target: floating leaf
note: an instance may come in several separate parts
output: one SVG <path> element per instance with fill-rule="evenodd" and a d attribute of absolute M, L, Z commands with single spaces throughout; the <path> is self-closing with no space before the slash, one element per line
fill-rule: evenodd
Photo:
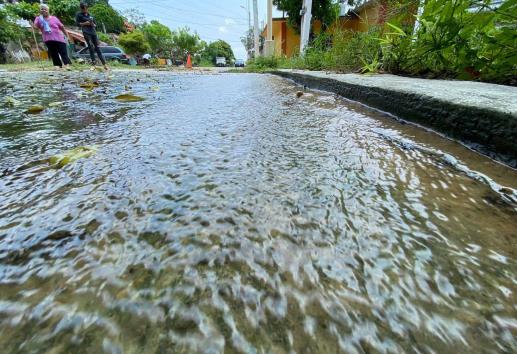
<path fill-rule="evenodd" d="M 99 86 L 99 81 L 95 81 L 87 80 L 87 81 L 79 85 L 80 87 L 90 91 Z"/>
<path fill-rule="evenodd" d="M 53 167 L 57 168 L 61 168 L 68 164 L 78 160 L 78 159 L 90 157 L 92 155 L 97 152 L 97 147 L 93 146 L 88 147 L 87 145 L 83 147 L 78 147 L 61 154 L 53 155 L 55 156 L 50 157 L 49 162 Z"/>
<path fill-rule="evenodd" d="M 33 105 L 35 106 L 30 106 L 25 112 L 25 113 L 32 114 L 36 114 L 40 113 L 45 110 L 45 107 L 44 107 L 40 105 Z"/>
<path fill-rule="evenodd" d="M 160 89 L 160 87 L 158 86 L 155 86 L 151 87 L 151 90 L 154 91 L 159 91 Z"/>
<path fill-rule="evenodd" d="M 7 97 L 5 100 L 5 105 L 11 107 L 15 107 L 21 105 L 21 102 L 12 97 Z"/>
<path fill-rule="evenodd" d="M 83 83 L 85 84 L 81 84 L 80 87 L 90 91 L 92 90 L 96 87 L 97 87 L 99 86 L 93 83 Z"/>
<path fill-rule="evenodd" d="M 51 107 L 51 108 L 60 106 L 64 104 L 66 102 L 52 102 L 47 106 Z"/>
<path fill-rule="evenodd" d="M 123 102 L 135 102 L 144 101 L 145 99 L 141 97 L 133 95 L 134 94 L 122 94 L 115 97 L 115 99 L 116 99 Z"/>

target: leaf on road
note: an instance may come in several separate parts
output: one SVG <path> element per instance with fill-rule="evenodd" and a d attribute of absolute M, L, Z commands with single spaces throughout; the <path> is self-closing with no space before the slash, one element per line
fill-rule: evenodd
<path fill-rule="evenodd" d="M 50 157 L 49 162 L 53 167 L 57 168 L 61 168 L 68 164 L 78 160 L 78 159 L 85 158 L 92 156 L 97 151 L 97 147 L 93 146 L 88 147 L 87 145 L 83 147 L 78 147 L 68 151 L 61 154 L 53 155 L 55 156 Z"/>
<path fill-rule="evenodd" d="M 80 87 L 90 91 L 99 86 L 99 82 L 97 81 L 87 81 L 79 85 Z"/>
<path fill-rule="evenodd" d="M 141 97 L 133 95 L 134 94 L 122 94 L 115 97 L 115 99 L 116 99 L 123 102 L 135 102 L 144 101 L 145 99 Z"/>
<path fill-rule="evenodd" d="M 35 106 L 30 106 L 25 112 L 25 113 L 30 114 L 36 114 L 40 113 L 45 110 L 45 107 L 44 107 L 40 105 L 33 105 Z"/>

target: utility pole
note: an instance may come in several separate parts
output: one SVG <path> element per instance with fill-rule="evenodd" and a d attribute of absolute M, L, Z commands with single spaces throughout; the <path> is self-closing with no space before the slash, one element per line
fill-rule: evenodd
<path fill-rule="evenodd" d="M 251 15 L 250 0 L 247 0 L 247 4 L 248 20 L 248 28 L 251 32 L 252 25 L 251 27 Z"/>
<path fill-rule="evenodd" d="M 248 20 L 248 40 L 249 42 L 250 38 L 252 32 L 251 17 L 251 11 L 250 0 L 247 0 L 247 4 Z M 248 50 L 248 59 L 251 59 L 252 57 L 252 50 L 250 44 L 247 45 L 249 45 Z"/>
<path fill-rule="evenodd" d="M 255 55 L 254 53 L 255 58 L 259 57 L 260 55 L 259 40 L 259 32 L 258 11 L 258 5 L 257 0 L 253 0 L 254 21 L 254 47 Z"/>
<path fill-rule="evenodd" d="M 246 10 L 248 17 L 248 31 L 246 35 L 246 46 L 248 59 L 249 61 L 252 57 L 252 51 L 251 44 L 252 38 L 251 40 L 252 32 L 251 19 L 251 15 L 250 0 L 247 0 L 247 7 L 245 7 L 241 5 L 240 7 L 245 10 Z"/>
<path fill-rule="evenodd" d="M 300 55 L 303 55 L 305 51 L 309 41 L 310 32 L 311 28 L 312 10 L 312 0 L 304 0 L 302 9 L 300 14 L 302 15 L 301 34 Z"/>
<path fill-rule="evenodd" d="M 413 36 L 415 36 L 418 31 L 420 27 L 420 19 L 423 14 L 424 6 L 424 1 L 422 0 L 420 0 L 419 3 L 417 15 L 414 26 L 413 32 Z"/>
<path fill-rule="evenodd" d="M 265 45 L 265 55 L 268 56 L 273 56 L 274 54 L 274 42 L 272 36 L 273 31 L 272 14 L 272 0 L 268 0 L 267 13 L 267 37 Z"/>

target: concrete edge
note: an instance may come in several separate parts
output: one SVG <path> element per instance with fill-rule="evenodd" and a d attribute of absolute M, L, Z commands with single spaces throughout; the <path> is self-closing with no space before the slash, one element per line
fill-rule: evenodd
<path fill-rule="evenodd" d="M 290 79 L 311 89 L 317 89 L 335 93 L 345 98 L 363 103 L 374 108 L 390 113 L 402 119 L 414 122 L 442 133 L 449 137 L 460 141 L 477 151 L 513 167 L 517 167 L 517 118 L 508 113 L 482 108 L 477 108 L 456 103 L 439 100 L 434 97 L 376 87 L 358 85 L 329 78 L 323 78 L 303 73 L 279 71 L 272 71 L 268 73 Z"/>

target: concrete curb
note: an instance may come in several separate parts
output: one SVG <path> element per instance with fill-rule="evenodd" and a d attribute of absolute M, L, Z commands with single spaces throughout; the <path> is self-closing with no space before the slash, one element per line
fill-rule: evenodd
<path fill-rule="evenodd" d="M 480 107 L 451 100 L 446 100 L 409 90 L 399 90 L 380 85 L 376 86 L 370 83 L 360 84 L 342 79 L 336 79 L 337 74 L 323 78 L 321 73 L 315 74 L 308 72 L 298 72 L 283 70 L 277 70 L 269 73 L 290 79 L 309 88 L 333 92 L 348 99 L 354 100 L 395 115 L 405 120 L 412 121 L 440 132 L 454 139 L 460 140 L 479 152 L 486 154 L 513 167 L 517 167 L 517 114 L 490 107 Z"/>

